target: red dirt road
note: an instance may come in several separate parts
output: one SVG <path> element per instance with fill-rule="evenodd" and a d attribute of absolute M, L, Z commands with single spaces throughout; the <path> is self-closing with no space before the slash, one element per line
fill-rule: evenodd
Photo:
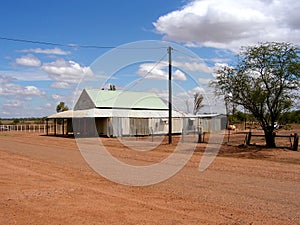
<path fill-rule="evenodd" d="M 300 224 L 300 152 L 294 152 L 285 150 L 245 151 L 236 153 L 229 147 L 223 148 L 220 154 L 207 170 L 203 172 L 198 171 L 199 163 L 203 154 L 203 148 L 200 144 L 188 164 L 176 175 L 164 182 L 155 185 L 144 187 L 136 187 L 126 186 L 110 182 L 93 171 L 82 158 L 74 139 L 67 138 L 40 136 L 36 134 L 17 134 L 9 133 L 5 136 L 2 132 L 0 139 L 0 224 Z M 138 154 L 134 156 L 137 164 L 141 161 L 149 163 L 161 160 L 168 154 L 169 145 L 162 145 L 155 151 L 144 156 Z M 104 139 L 105 144 L 109 147 L 113 154 L 125 161 L 132 160 L 130 151 L 123 149 L 119 142 L 113 139 Z"/>

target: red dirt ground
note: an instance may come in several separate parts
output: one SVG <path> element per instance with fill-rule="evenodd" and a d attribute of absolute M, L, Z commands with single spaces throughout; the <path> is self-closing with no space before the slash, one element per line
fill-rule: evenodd
<path fill-rule="evenodd" d="M 138 187 L 126 186 L 114 183 L 102 177 L 92 170 L 83 159 L 73 138 L 53 137 L 30 133 L 0 133 L 0 224 L 300 224 L 300 152 L 296 152 L 285 149 L 265 149 L 258 147 L 238 148 L 233 137 L 245 138 L 244 134 L 236 132 L 231 137 L 231 146 L 223 145 L 218 156 L 208 169 L 203 172 L 197 170 L 206 144 L 198 144 L 197 148 L 189 162 L 181 171 L 171 178 L 161 183 L 144 187 Z M 102 139 L 113 155 L 124 161 L 129 161 L 135 164 L 148 164 L 159 161 L 168 155 L 175 145 L 171 146 L 163 144 L 154 151 L 145 153 L 128 151 L 115 139 L 107 139 Z"/>

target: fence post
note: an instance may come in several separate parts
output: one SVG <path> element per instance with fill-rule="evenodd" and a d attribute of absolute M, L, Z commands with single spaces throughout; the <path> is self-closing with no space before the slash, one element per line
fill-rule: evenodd
<path fill-rule="evenodd" d="M 63 122 L 65 122 L 63 118 L 62 121 L 62 133 L 64 136 L 65 132 L 64 126 L 65 128 L 65 123 Z"/>
<path fill-rule="evenodd" d="M 198 127 L 198 143 L 202 143 L 202 128 L 200 127 Z"/>
<path fill-rule="evenodd" d="M 48 128 L 49 128 L 48 125 L 48 119 L 46 119 L 46 135 L 48 136 L 49 135 Z M 44 128 L 45 130 L 45 125 Z"/>
<path fill-rule="evenodd" d="M 58 120 L 54 119 L 54 136 L 57 136 L 57 121 Z"/>
<path fill-rule="evenodd" d="M 154 140 L 153 128 L 151 126 L 150 130 L 152 138 L 152 143 Z"/>
<path fill-rule="evenodd" d="M 294 140 L 293 149 L 294 151 L 298 151 L 299 137 L 299 136 L 296 132 L 294 135 Z"/>
<path fill-rule="evenodd" d="M 250 130 L 247 137 L 246 145 L 250 145 L 252 133 Z"/>

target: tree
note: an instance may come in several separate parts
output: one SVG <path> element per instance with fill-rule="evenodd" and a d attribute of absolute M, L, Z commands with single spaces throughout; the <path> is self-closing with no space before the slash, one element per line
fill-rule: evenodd
<path fill-rule="evenodd" d="M 15 125 L 20 123 L 20 119 L 16 118 L 14 119 L 13 120 L 13 124 L 15 124 Z"/>
<path fill-rule="evenodd" d="M 203 106 L 202 104 L 203 98 L 203 96 L 198 92 L 197 91 L 194 95 L 194 103 L 193 114 L 196 115 Z"/>
<path fill-rule="evenodd" d="M 243 47 L 239 55 L 239 59 L 235 67 L 224 66 L 217 71 L 217 76 L 216 81 L 212 83 L 218 93 L 224 95 L 224 98 L 232 104 L 243 106 L 246 109 L 258 120 L 264 132 L 267 147 L 275 147 L 275 136 L 274 132 L 276 122 L 280 120 L 283 114 L 290 110 L 293 105 L 295 99 L 299 99 L 298 91 L 300 86 L 300 68 L 299 49 L 290 43 L 267 42 L 254 46 Z"/>
<path fill-rule="evenodd" d="M 68 106 L 63 102 L 61 102 L 57 105 L 56 110 L 57 113 L 69 110 Z"/>
<path fill-rule="evenodd" d="M 109 90 L 113 91 L 117 90 L 116 89 L 115 85 L 111 84 L 110 85 Z"/>

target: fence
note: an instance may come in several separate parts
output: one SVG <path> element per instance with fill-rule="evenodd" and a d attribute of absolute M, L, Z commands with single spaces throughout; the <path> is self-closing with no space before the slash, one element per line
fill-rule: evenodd
<path fill-rule="evenodd" d="M 45 124 L 26 124 L 20 125 L 20 124 L 18 125 L 0 125 L 0 132 L 13 132 L 11 131 L 18 132 L 25 132 L 42 133 L 47 133 L 47 125 Z M 48 124 L 48 132 L 50 133 L 54 133 L 55 128 L 54 124 Z M 58 124 L 57 123 L 56 128 L 59 133 L 63 133 L 63 125 Z"/>
<path fill-rule="evenodd" d="M 274 138 L 288 138 L 289 140 L 291 150 L 298 151 L 299 135 L 296 133 L 288 135 L 275 135 Z M 251 145 L 251 141 L 252 137 L 259 137 L 265 139 L 265 136 L 262 134 L 254 134 L 251 132 L 249 132 L 246 136 L 245 140 L 247 145 Z"/>

